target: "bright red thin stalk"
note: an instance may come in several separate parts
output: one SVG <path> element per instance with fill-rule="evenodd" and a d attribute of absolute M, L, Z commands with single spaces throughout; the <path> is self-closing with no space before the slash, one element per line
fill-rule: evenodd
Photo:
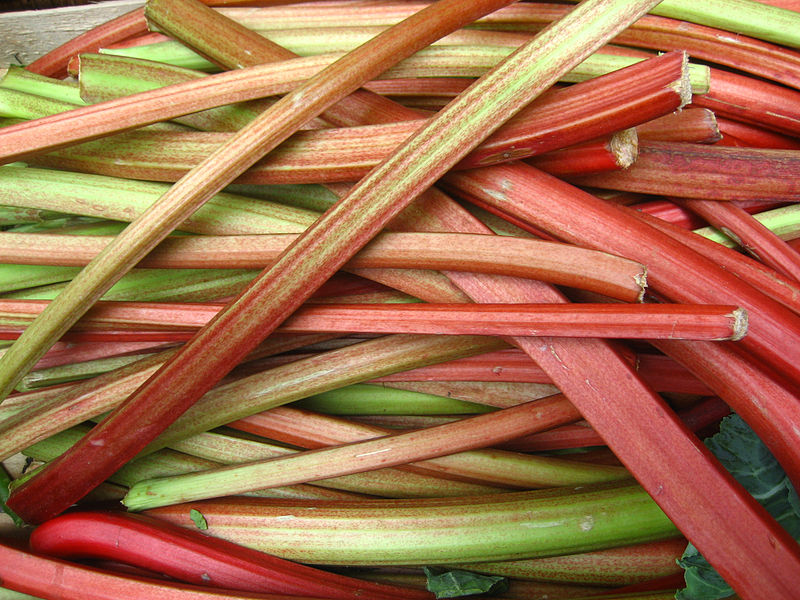
<path fill-rule="evenodd" d="M 712 225 L 730 236 L 749 253 L 762 262 L 796 282 L 800 284 L 800 255 L 789 245 L 742 208 L 731 203 L 723 203 L 710 200 L 699 200 L 685 199 L 678 201 L 701 216 Z"/>
<path fill-rule="evenodd" d="M 792 136 L 800 136 L 800 91 L 795 90 L 719 69 L 712 69 L 709 90 L 706 94 L 695 95 L 692 102 L 694 106 L 711 109 L 717 116 L 722 116 L 766 128 L 773 131 Z"/>
<path fill-rule="evenodd" d="M 431 593 L 374 583 L 332 573 L 286 560 L 151 517 L 120 512 L 84 511 L 62 515 L 36 528 L 30 538 L 31 548 L 37 553 L 65 559 L 104 559 L 138 567 L 191 584 L 251 592 L 302 595 L 336 600 L 431 599 Z"/>
<path fill-rule="evenodd" d="M 502 350 L 495 352 L 446 362 L 439 364 L 396 373 L 378 378 L 375 382 L 475 381 L 480 382 L 520 382 L 551 383 L 549 376 L 523 353 L 518 350 Z M 710 393 L 710 389 L 683 367 L 669 358 L 644 354 L 625 358 L 635 367 L 638 376 L 656 391 L 703 395 Z"/>
<path fill-rule="evenodd" d="M 68 75 L 67 66 L 70 59 L 77 54 L 88 52 L 96 52 L 99 48 L 148 31 L 143 8 L 138 8 L 84 33 L 53 50 L 31 63 L 26 68 L 32 72 L 51 77 L 62 78 Z"/>
<path fill-rule="evenodd" d="M 620 170 L 631 166 L 635 161 L 638 149 L 638 141 L 635 129 L 629 129 L 615 133 L 610 137 L 569 147 L 528 159 L 529 163 L 542 170 L 556 176 L 564 177 Z"/>
<path fill-rule="evenodd" d="M 57 598 L 61 600 L 118 600 L 122 598 L 135 598 L 143 600 L 303 600 L 303 597 L 280 594 L 263 594 L 219 589 L 179 583 L 153 578 L 135 577 L 85 566 L 58 559 L 47 558 L 0 542 L 0 577 L 5 588 L 42 598 Z M 304 600 L 319 600 L 308 597 Z"/>
<path fill-rule="evenodd" d="M 321 218 L 225 311 L 191 340 L 163 368 L 78 444 L 10 494 L 8 505 L 25 519 L 38 522 L 65 509 L 145 447 L 220 379 L 399 212 L 493 130 L 555 82 L 560 74 L 587 56 L 609 36 L 646 11 L 653 1 L 607 5 L 601 0 L 588 0 L 571 12 L 569 16 L 525 45 L 454 102 L 364 180 L 343 200 Z M 336 63 L 336 69 L 326 71 L 321 81 L 342 78 L 356 87 L 371 63 L 376 71 L 417 47 L 403 38 L 410 35 L 416 44 L 425 44 L 503 3 L 463 3 L 440 0 L 432 14 L 425 10 L 390 30 L 388 39 L 382 35 Z M 216 190 L 239 174 L 223 163 L 207 173 L 201 168 L 197 173 L 203 182 L 213 179 Z M 293 109 L 299 95 L 290 94 L 259 117 L 268 122 L 276 106 Z M 64 464 L 72 475 L 66 482 L 59 473 Z M 91 469 L 85 468 L 86 456 L 96 457 Z M 230 158 L 231 151 L 225 146 L 221 157 Z M 171 401 L 161 401 L 168 388 Z M 105 450 L 97 457 L 98 441 Z M 244 162 L 237 155 L 234 165 L 239 166 Z M 59 478 L 61 486 L 53 486 L 53 478 Z M 255 147 L 263 152 L 263 139 Z M 192 177 L 181 181 L 192 186 Z M 216 155 L 208 163 L 218 163 Z M 458 123 L 458 136 L 452 124 Z"/>
<path fill-rule="evenodd" d="M 758 148 L 766 148 L 796 150 L 800 150 L 800 140 L 794 137 L 769 131 L 757 126 L 748 124 L 722 117 L 716 117 L 722 138 L 718 143 L 722 145 L 743 146 Z"/>
<path fill-rule="evenodd" d="M 607 189 L 714 200 L 769 200 L 794 201 L 800 198 L 800 157 L 797 152 L 786 150 L 721 147 L 723 146 L 648 141 L 642 140 L 639 145 L 639 154 L 634 165 L 624 171 L 569 178 L 578 185 Z"/>
<path fill-rule="evenodd" d="M 635 209 L 673 225 L 688 230 L 698 229 L 707 225 L 705 221 L 690 211 L 669 200 L 664 199 L 662 200 L 649 200 L 641 202 L 636 202 L 626 205 Z"/>
<path fill-rule="evenodd" d="M 593 429 L 586 424 L 562 425 L 550 430 L 515 439 L 498 446 L 500 448 L 522 452 L 544 452 L 553 450 L 597 446 L 605 445 L 605 440 Z M 722 418 L 730 413 L 730 407 L 719 398 L 713 397 L 704 400 L 688 409 L 677 413 L 690 430 L 697 432 L 708 426 L 719 422 Z"/>

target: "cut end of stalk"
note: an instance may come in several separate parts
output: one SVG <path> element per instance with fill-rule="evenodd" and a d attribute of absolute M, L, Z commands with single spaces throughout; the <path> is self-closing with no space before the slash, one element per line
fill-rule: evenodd
<path fill-rule="evenodd" d="M 625 169 L 631 166 L 635 161 L 638 155 L 638 136 L 636 128 L 630 128 L 615 133 L 611 138 L 610 143 L 610 147 L 616 163 L 620 169 Z"/>
<path fill-rule="evenodd" d="M 682 57 L 683 65 L 681 78 L 673 83 L 673 89 L 681 97 L 681 105 L 679 109 L 684 107 L 692 101 L 692 96 L 693 92 L 698 93 L 704 93 L 708 91 L 707 88 L 703 89 L 704 85 L 699 87 L 701 88 L 693 89 L 693 83 L 689 68 L 688 55 L 684 52 Z"/>
<path fill-rule="evenodd" d="M 746 310 L 742 308 L 737 308 L 731 315 L 734 321 L 733 328 L 733 334 L 730 341 L 737 341 L 742 339 L 747 334 L 748 326 L 748 314 Z"/>
<path fill-rule="evenodd" d="M 644 299 L 647 288 L 647 267 L 643 265 L 642 268 L 642 272 L 634 276 L 635 283 L 640 287 L 640 291 L 637 297 L 637 302 L 642 303 Z"/>

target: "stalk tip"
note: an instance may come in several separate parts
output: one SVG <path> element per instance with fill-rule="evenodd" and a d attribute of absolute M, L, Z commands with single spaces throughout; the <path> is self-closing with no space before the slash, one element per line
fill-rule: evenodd
<path fill-rule="evenodd" d="M 637 297 L 637 302 L 643 302 L 647 287 L 647 267 L 644 265 L 642 265 L 642 272 L 634 276 L 635 283 L 640 287 L 640 291 Z"/>
<path fill-rule="evenodd" d="M 748 312 L 743 308 L 738 308 L 733 311 L 732 316 L 734 320 L 732 331 L 733 330 L 731 341 L 737 341 L 741 339 L 746 335 L 748 328 Z"/>
<path fill-rule="evenodd" d="M 616 132 L 611 138 L 610 143 L 610 147 L 617 165 L 622 169 L 630 167 L 635 161 L 638 155 L 638 136 L 636 128 L 629 128 Z"/>

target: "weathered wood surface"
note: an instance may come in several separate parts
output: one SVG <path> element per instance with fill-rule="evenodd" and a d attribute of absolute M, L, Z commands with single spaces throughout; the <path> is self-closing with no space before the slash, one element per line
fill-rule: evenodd
<path fill-rule="evenodd" d="M 91 28 L 143 5 L 145 0 L 112 0 L 105 2 L 50 9 L 0 13 L 0 71 L 10 64 L 28 64 L 45 53 Z"/>

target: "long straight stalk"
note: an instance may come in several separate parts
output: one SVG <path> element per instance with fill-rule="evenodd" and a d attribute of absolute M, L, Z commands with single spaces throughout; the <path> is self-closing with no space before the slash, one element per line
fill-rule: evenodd
<path fill-rule="evenodd" d="M 462 270 L 531 278 L 593 291 L 627 302 L 638 302 L 643 297 L 646 277 L 645 270 L 638 263 L 597 251 L 555 242 L 499 236 L 447 233 L 392 233 L 379 235 L 345 265 L 346 269 L 406 268 Z M 296 239 L 297 235 L 234 235 L 230 236 L 187 236 L 165 240 L 139 264 L 144 268 L 219 268 L 258 269 L 273 261 Z M 0 231 L 0 251 L 9 263 L 32 264 L 54 264 L 60 266 L 84 266 L 111 241 L 111 237 L 81 237 L 52 234 L 19 234 Z"/>
<path fill-rule="evenodd" d="M 734 306 L 670 304 L 513 304 L 425 304 L 333 304 L 309 305 L 299 308 L 274 330 L 280 333 L 399 333 L 461 335 L 582 337 L 633 339 L 685 339 L 711 341 L 738 340 L 746 334 L 746 314 Z M 152 306 L 141 304 L 115 310 L 114 305 L 97 306 L 98 310 L 90 317 L 76 324 L 79 329 L 133 328 L 178 330 L 195 329 L 204 326 L 225 309 L 224 305 L 205 304 Z M 46 310 L 47 303 L 29 304 L 29 308 Z M 18 327 L 21 319 L 14 317 Z"/>

